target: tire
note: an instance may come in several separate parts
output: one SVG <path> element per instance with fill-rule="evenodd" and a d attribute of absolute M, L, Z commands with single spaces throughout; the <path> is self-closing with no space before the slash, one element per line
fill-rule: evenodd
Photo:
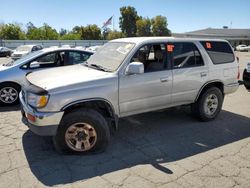
<path fill-rule="evenodd" d="M 65 115 L 62 120 L 58 128 L 57 133 L 53 138 L 53 142 L 56 150 L 60 153 L 69 154 L 80 154 L 97 153 L 101 152 L 105 150 L 110 140 L 110 131 L 107 122 L 103 116 L 98 112 L 92 109 L 80 108 Z"/>
<path fill-rule="evenodd" d="M 19 85 L 11 83 L 5 83 L 0 85 L 0 106 L 10 106 L 19 104 L 19 94 L 21 90 L 21 87 Z"/>
<path fill-rule="evenodd" d="M 196 102 L 191 105 L 191 110 L 193 115 L 197 118 L 202 121 L 210 121 L 215 119 L 218 115 L 221 110 L 224 98 L 224 97 L 220 89 L 216 87 L 213 87 L 209 88 L 203 92 L 201 94 Z"/>

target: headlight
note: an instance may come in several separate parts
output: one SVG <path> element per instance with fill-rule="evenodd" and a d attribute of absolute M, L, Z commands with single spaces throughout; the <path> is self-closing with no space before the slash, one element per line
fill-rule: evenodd
<path fill-rule="evenodd" d="M 45 107 L 48 102 L 49 96 L 47 95 L 37 95 L 32 93 L 28 93 L 27 100 L 29 105 L 33 106 L 31 107 L 41 108 Z"/>

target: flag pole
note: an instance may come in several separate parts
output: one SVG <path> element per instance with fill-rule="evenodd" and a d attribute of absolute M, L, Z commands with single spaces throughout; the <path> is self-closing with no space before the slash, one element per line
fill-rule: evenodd
<path fill-rule="evenodd" d="M 113 32 L 114 30 L 114 14 L 113 16 Z"/>

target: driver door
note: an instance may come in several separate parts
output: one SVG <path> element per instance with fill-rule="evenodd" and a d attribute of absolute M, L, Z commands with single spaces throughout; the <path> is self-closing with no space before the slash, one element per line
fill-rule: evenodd
<path fill-rule="evenodd" d="M 163 108 L 171 105 L 172 83 L 172 72 L 168 65 L 167 55 L 165 47 L 165 44 L 149 44 L 144 46 L 137 51 L 133 57 L 130 62 L 139 61 L 144 64 L 144 73 L 140 74 L 128 75 L 125 74 L 120 76 L 119 83 L 119 102 L 120 112 L 121 116 L 126 116 L 154 110 Z M 137 56 L 141 56 L 141 53 L 145 53 L 143 58 Z"/>

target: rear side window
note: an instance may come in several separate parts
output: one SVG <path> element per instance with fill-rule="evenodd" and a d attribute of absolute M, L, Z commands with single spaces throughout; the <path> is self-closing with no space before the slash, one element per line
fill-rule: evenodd
<path fill-rule="evenodd" d="M 199 51 L 195 45 L 195 44 L 187 42 L 181 43 L 183 42 L 180 42 L 176 43 L 168 44 L 167 48 L 168 48 L 169 53 L 172 54 L 173 68 L 186 68 L 190 67 L 203 66 L 204 64 L 203 60 Z"/>
<path fill-rule="evenodd" d="M 202 41 L 201 43 L 206 50 L 213 63 L 215 64 L 230 63 L 234 61 L 235 59 L 234 54 L 230 46 L 227 42 L 207 41 Z"/>

